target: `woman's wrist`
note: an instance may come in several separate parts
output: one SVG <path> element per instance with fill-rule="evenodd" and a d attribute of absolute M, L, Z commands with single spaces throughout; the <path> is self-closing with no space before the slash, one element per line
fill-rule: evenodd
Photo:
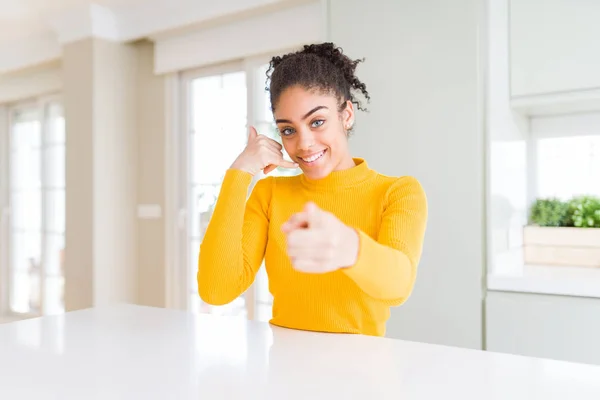
<path fill-rule="evenodd" d="M 248 173 L 253 176 L 256 174 L 256 171 L 254 171 L 250 168 L 236 160 L 230 167 L 230 169 L 242 171 Z"/>

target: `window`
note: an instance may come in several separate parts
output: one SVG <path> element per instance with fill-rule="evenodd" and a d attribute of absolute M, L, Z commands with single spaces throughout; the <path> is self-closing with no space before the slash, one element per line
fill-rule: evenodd
<path fill-rule="evenodd" d="M 591 195 L 600 197 L 600 126 L 598 126 L 599 135 L 547 138 L 537 138 L 537 163 L 535 167 L 537 172 L 537 197 L 556 197 L 566 200 L 578 195 Z"/>
<path fill-rule="evenodd" d="M 260 133 L 279 141 L 271 112 L 268 94 L 265 90 L 267 64 L 250 60 L 242 63 L 190 72 L 184 75 L 183 80 L 185 134 L 180 147 L 187 150 L 180 168 L 186 182 L 180 203 L 186 219 L 183 236 L 186 240 L 180 240 L 182 254 L 186 254 L 184 262 L 186 287 L 190 289 L 186 300 L 187 308 L 194 312 L 245 317 L 264 321 L 271 318 L 272 298 L 268 289 L 268 281 L 264 266 L 260 270 L 253 286 L 232 303 L 224 306 L 212 306 L 203 303 L 199 297 L 196 278 L 198 254 L 201 241 L 211 216 L 225 172 L 246 145 L 249 125 L 255 126 Z M 298 170 L 277 169 L 270 175 L 297 174 Z M 255 177 L 253 184 L 265 177 L 260 174 Z"/>
<path fill-rule="evenodd" d="M 187 261 L 188 279 L 190 286 L 190 308 L 196 312 L 212 313 L 228 315 L 245 315 L 246 309 L 244 296 L 225 306 L 215 307 L 203 303 L 198 295 L 196 276 L 199 247 L 213 210 L 220 188 L 224 173 L 234 159 L 243 149 L 246 143 L 247 107 L 246 77 L 244 71 L 233 71 L 203 76 L 194 77 L 187 83 L 189 91 L 190 113 L 187 117 L 190 122 L 190 129 L 188 133 L 189 152 L 187 189 L 189 220 L 187 245 L 190 256 Z"/>
<path fill-rule="evenodd" d="M 5 151 L 8 162 L 8 206 L 3 213 L 6 227 L 3 241 L 8 251 L 2 267 L 6 272 L 8 284 L 7 297 L 4 301 L 10 314 L 29 315 L 46 315 L 64 312 L 64 273 L 63 268 L 65 233 L 65 131 L 62 107 L 56 100 L 44 100 L 30 105 L 16 106 L 9 109 L 8 145 Z"/>
<path fill-rule="evenodd" d="M 575 197 L 586 195 L 600 197 L 600 113 L 582 113 L 577 114 L 531 117 L 516 130 L 491 138 L 489 152 L 488 240 L 488 289 L 569 295 L 576 296 L 599 297 L 600 270 L 586 266 L 594 259 L 590 255 L 596 250 L 565 239 L 565 235 L 575 235 L 573 231 L 548 230 L 535 230 L 523 227 L 529 224 L 529 213 L 534 201 L 540 198 L 556 198 L 567 201 Z M 529 237 L 523 234 L 529 229 Z M 585 234 L 595 234 L 588 230 Z"/>

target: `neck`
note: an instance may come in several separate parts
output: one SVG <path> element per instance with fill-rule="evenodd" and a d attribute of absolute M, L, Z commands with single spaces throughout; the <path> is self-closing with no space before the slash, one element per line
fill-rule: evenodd
<path fill-rule="evenodd" d="M 333 170 L 336 171 L 341 171 L 355 167 L 357 165 L 355 159 L 350 156 L 348 156 Z"/>

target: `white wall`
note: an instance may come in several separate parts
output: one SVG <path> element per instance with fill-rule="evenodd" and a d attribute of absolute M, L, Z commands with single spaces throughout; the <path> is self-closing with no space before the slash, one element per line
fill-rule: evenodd
<path fill-rule="evenodd" d="M 93 71 L 94 75 L 93 107 L 93 143 L 94 217 L 94 276 L 95 282 L 94 305 L 115 302 L 136 303 L 138 293 L 137 234 L 136 206 L 137 202 L 137 158 L 138 148 L 137 115 L 137 51 L 135 45 L 123 44 L 97 39 L 94 43 Z"/>
<path fill-rule="evenodd" d="M 428 196 L 430 211 L 424 251 L 414 292 L 407 303 L 394 311 L 388 325 L 388 336 L 413 340 L 475 348 L 482 348 L 482 274 L 484 263 L 483 241 L 484 187 L 484 145 L 480 40 L 482 17 L 482 2 L 477 0 L 388 1 L 330 0 L 330 38 L 354 58 L 366 57 L 366 62 L 358 67 L 357 73 L 366 84 L 372 98 L 370 113 L 357 115 L 356 131 L 351 145 L 355 154 L 366 158 L 371 166 L 385 174 L 416 176 L 423 184 Z"/>
<path fill-rule="evenodd" d="M 487 320 L 486 328 L 487 336 L 487 350 L 529 356 L 597 364 L 600 364 L 600 300 L 596 299 L 531 294 L 490 292 L 486 300 Z"/>
<path fill-rule="evenodd" d="M 597 135 L 600 131 L 600 112 L 591 112 L 589 113 L 582 113 L 563 115 L 555 115 L 531 118 L 530 129 L 531 134 L 537 138 L 544 137 L 560 137 L 582 135 L 580 136 Z"/>
<path fill-rule="evenodd" d="M 64 47 L 63 76 L 67 147 L 66 156 L 66 201 L 65 308 L 69 311 L 114 302 L 136 302 L 138 287 L 136 203 L 137 199 L 137 67 L 137 53 L 134 45 L 116 43 L 100 39 L 86 39 Z"/>
<path fill-rule="evenodd" d="M 137 183 L 139 204 L 158 205 L 162 211 L 167 207 L 165 203 L 166 192 L 169 187 L 166 181 L 165 156 L 167 116 L 166 111 L 166 102 L 165 77 L 153 74 L 154 46 L 148 42 L 138 43 L 137 100 L 138 164 L 137 168 L 138 176 Z M 146 219 L 138 219 L 138 304 L 162 307 L 166 306 L 166 290 L 167 282 L 165 278 L 165 217 Z"/>
<path fill-rule="evenodd" d="M 324 20 L 321 16 L 322 12 L 322 6 L 320 1 L 313 1 L 305 4 L 300 4 L 294 7 L 253 16 L 249 16 L 243 19 L 202 29 L 192 33 L 157 40 L 155 52 L 155 71 L 160 74 L 205 66 L 262 54 L 267 54 L 302 45 L 308 42 L 315 42 L 321 40 L 324 29 Z M 302 29 L 290 29 L 295 25 L 302 20 Z"/>

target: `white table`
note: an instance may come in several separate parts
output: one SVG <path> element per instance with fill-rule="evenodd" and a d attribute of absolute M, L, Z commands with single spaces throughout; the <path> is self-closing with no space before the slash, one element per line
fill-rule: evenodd
<path fill-rule="evenodd" d="M 322 334 L 289 330 L 241 319 L 193 315 L 185 312 L 133 306 L 113 306 L 0 325 L 0 399 L 196 399 L 384 399 L 405 400 L 454 399 L 467 400 L 508 399 L 513 400 L 600 399 L 600 367 L 363 336 Z"/>

